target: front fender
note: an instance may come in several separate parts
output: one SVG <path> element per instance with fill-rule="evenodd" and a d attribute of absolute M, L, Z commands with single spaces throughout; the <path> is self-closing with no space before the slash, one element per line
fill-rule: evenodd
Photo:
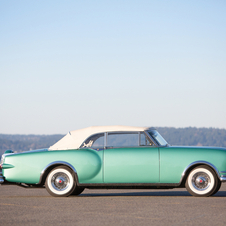
<path fill-rule="evenodd" d="M 205 161 L 196 161 L 192 163 L 187 166 L 183 172 L 182 175 L 180 182 L 180 185 L 185 178 L 186 180 L 186 177 L 190 171 L 190 170 L 199 165 L 204 165 L 208 166 L 214 170 L 218 178 L 221 182 L 226 182 L 226 178 L 224 174 L 226 173 L 226 171 L 219 172 L 217 168 L 215 167 L 217 166 L 215 166 L 209 162 Z"/>

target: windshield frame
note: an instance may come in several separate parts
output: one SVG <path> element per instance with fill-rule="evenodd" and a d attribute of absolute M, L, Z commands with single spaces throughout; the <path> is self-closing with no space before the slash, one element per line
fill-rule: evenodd
<path fill-rule="evenodd" d="M 148 137 L 157 145 L 155 146 L 160 146 L 162 147 L 169 146 L 168 142 L 165 140 L 157 130 L 153 129 L 154 130 L 146 130 L 145 132 Z"/>

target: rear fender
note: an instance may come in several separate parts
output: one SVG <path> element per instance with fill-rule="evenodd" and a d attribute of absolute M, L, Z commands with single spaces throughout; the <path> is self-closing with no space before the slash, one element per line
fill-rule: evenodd
<path fill-rule="evenodd" d="M 76 169 L 69 163 L 68 162 L 60 161 L 57 161 L 53 162 L 47 165 L 42 171 L 40 175 L 40 178 L 38 183 L 36 184 L 44 184 L 45 182 L 45 180 L 49 172 L 54 168 L 61 165 L 69 167 L 72 171 L 74 175 L 77 185 L 78 183 L 78 178 Z"/>

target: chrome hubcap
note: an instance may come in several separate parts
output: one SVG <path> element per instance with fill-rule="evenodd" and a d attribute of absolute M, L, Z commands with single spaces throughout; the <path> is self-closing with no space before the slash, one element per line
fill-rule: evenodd
<path fill-rule="evenodd" d="M 210 177 L 205 173 L 203 172 L 199 172 L 195 174 L 194 174 L 192 178 L 192 183 L 193 187 L 194 187 L 198 190 L 203 191 L 207 189 L 210 185 L 211 181 Z"/>
<path fill-rule="evenodd" d="M 55 174 L 54 174 L 51 180 L 52 187 L 57 190 L 59 191 L 63 191 L 63 190 L 67 189 L 68 185 L 69 187 L 70 181 L 70 180 L 68 176 L 64 173 L 57 173 Z"/>

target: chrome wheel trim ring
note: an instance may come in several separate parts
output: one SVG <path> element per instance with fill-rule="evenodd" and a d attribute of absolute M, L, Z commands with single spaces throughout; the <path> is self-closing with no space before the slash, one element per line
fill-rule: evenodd
<path fill-rule="evenodd" d="M 61 172 L 57 172 L 56 175 L 55 173 L 51 179 L 51 184 L 53 188 L 59 191 L 63 191 L 63 190 L 67 189 L 70 184 L 70 180 L 68 176 L 67 175 L 67 174 Z"/>
<path fill-rule="evenodd" d="M 212 190 L 214 186 L 215 182 L 214 176 L 213 175 L 208 169 L 202 168 L 197 168 L 190 173 L 188 179 L 188 183 L 191 190 L 195 193 L 202 195 L 206 194 Z"/>
<path fill-rule="evenodd" d="M 194 174 L 192 178 L 192 183 L 193 187 L 200 191 L 205 191 L 203 190 L 209 189 L 207 188 L 211 185 L 211 181 L 209 175 L 203 172 L 199 172 L 195 174 Z"/>
<path fill-rule="evenodd" d="M 47 181 L 49 189 L 54 193 L 58 195 L 63 195 L 67 193 L 72 189 L 74 182 L 73 176 L 71 174 L 68 170 L 61 168 L 60 168 L 53 170 L 48 176 L 48 177 Z"/>

